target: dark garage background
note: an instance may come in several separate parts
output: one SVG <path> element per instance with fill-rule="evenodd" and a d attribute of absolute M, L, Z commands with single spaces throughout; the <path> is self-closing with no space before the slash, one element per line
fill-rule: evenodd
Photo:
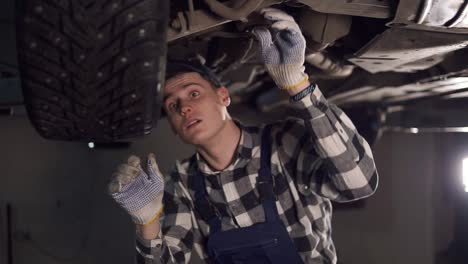
<path fill-rule="evenodd" d="M 133 153 L 144 157 L 149 152 L 155 152 L 161 168 L 167 172 L 176 160 L 187 156 L 194 151 L 172 135 L 166 120 L 161 120 L 152 135 L 134 142 L 129 148 L 111 149 L 89 149 L 86 143 L 75 143 L 48 141 L 39 137 L 32 127 L 25 113 L 19 107 L 18 115 L 0 115 L 0 263 L 8 263 L 9 258 L 16 264 L 29 263 L 44 264 L 67 263 L 133 263 L 134 253 L 134 227 L 129 217 L 106 194 L 106 185 L 115 167 Z M 422 133 L 414 134 L 386 131 L 373 148 L 380 179 L 379 189 L 375 195 L 363 202 L 336 209 L 334 214 L 333 231 L 341 263 L 380 264 L 395 264 L 468 263 L 458 256 L 466 254 L 468 194 L 463 191 L 462 178 L 462 159 L 468 156 L 468 133 Z M 14 39 L 12 9 L 13 1 L 1 1 L 0 6 L 0 56 L 4 64 L 15 64 Z M 245 122 L 255 124 L 263 120 L 258 114 L 242 108 L 233 109 L 236 117 Z M 466 116 L 465 112 L 460 112 L 459 116 Z"/>

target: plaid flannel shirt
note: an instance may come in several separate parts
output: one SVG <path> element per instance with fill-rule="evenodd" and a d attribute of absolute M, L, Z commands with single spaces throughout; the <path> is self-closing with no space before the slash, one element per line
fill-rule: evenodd
<path fill-rule="evenodd" d="M 337 257 L 331 235 L 332 201 L 347 202 L 367 197 L 373 194 L 378 184 L 378 176 L 370 146 L 358 133 L 347 115 L 336 106 L 328 102 L 317 87 L 312 94 L 293 104 L 298 109 L 298 116 L 274 123 L 271 132 L 272 148 L 271 164 L 278 212 L 304 263 L 337 263 Z M 189 182 L 197 167 L 204 173 L 207 192 L 211 201 L 221 215 L 222 231 L 248 226 L 265 221 L 264 213 L 256 186 L 257 174 L 260 164 L 260 145 L 262 127 L 245 127 L 239 123 L 242 132 L 234 163 L 222 171 L 213 171 L 199 154 L 195 154 L 197 166 L 189 159 L 176 163 L 176 167 L 166 181 L 164 200 L 165 206 L 164 215 L 161 219 L 161 228 L 160 237 L 154 240 L 145 240 L 137 237 L 137 263 L 202 263 L 207 262 L 205 243 L 209 233 L 209 227 L 195 209 L 193 203 L 194 191 Z"/>

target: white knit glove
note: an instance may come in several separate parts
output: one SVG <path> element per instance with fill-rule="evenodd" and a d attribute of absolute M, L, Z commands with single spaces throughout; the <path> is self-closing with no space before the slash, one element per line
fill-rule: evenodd
<path fill-rule="evenodd" d="M 128 158 L 127 163 L 121 164 L 113 175 L 113 178 L 108 187 L 111 197 L 122 207 L 129 213 L 135 223 L 141 225 L 146 225 L 150 224 L 161 215 L 163 208 L 164 180 L 156 162 L 154 154 L 148 154 L 147 165 L 147 173 L 143 170 L 139 157 L 133 155 Z"/>
<path fill-rule="evenodd" d="M 305 67 L 304 68 L 306 42 L 298 25 L 290 15 L 280 10 L 273 8 L 265 8 L 260 11 L 265 18 L 273 22 L 270 28 L 260 27 L 254 28 L 252 32 L 256 37 L 260 43 L 262 56 L 267 70 L 278 87 L 285 90 L 291 89 L 304 83 L 308 80 L 308 76 L 304 73 Z"/>

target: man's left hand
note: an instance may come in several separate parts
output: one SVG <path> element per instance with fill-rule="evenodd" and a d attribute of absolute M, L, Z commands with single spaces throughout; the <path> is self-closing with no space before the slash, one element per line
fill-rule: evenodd
<path fill-rule="evenodd" d="M 261 44 L 261 51 L 264 62 L 267 69 L 277 86 L 284 90 L 290 90 L 302 86 L 308 82 L 308 76 L 304 73 L 305 67 L 304 68 L 306 42 L 298 25 L 295 21 L 293 17 L 282 11 L 274 8 L 265 8 L 260 11 L 266 19 L 273 22 L 269 28 L 263 27 L 255 27 L 252 32 Z"/>

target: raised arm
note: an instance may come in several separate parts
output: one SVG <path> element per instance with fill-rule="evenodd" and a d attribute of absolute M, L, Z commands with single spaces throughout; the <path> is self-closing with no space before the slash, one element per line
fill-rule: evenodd
<path fill-rule="evenodd" d="M 299 112 L 300 119 L 294 122 L 287 122 L 281 129 L 277 137 L 280 147 L 280 156 L 290 169 L 290 173 L 309 188 L 321 195 L 336 201 L 350 201 L 369 196 L 375 191 L 378 181 L 378 177 L 372 153 L 368 144 L 359 134 L 350 119 L 336 106 L 327 102 L 317 85 L 312 85 L 304 71 L 304 62 L 306 42 L 299 27 L 292 17 L 282 11 L 271 8 L 262 9 L 263 16 L 274 23 L 268 28 L 257 28 L 253 31 L 260 43 L 265 66 L 278 87 L 291 95 L 291 103 Z"/>

